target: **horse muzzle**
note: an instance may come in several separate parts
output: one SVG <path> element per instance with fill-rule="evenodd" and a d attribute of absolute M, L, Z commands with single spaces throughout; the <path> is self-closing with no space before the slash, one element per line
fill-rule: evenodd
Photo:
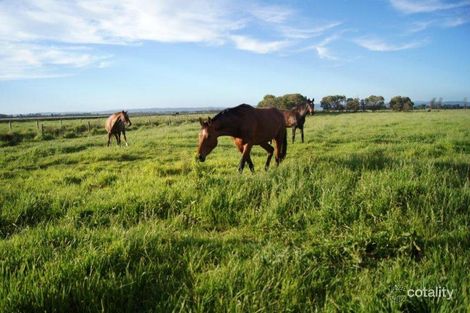
<path fill-rule="evenodd" d="M 206 158 L 204 155 L 200 154 L 195 158 L 199 161 L 202 162 L 204 162 Z"/>

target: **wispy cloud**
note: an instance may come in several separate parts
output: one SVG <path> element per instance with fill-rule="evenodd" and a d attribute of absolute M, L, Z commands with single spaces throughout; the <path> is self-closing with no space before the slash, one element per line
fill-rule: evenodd
<path fill-rule="evenodd" d="M 421 47 L 427 43 L 427 40 L 416 41 L 404 43 L 394 44 L 386 42 L 381 39 L 369 37 L 361 37 L 363 38 L 358 38 L 353 41 L 360 46 L 371 51 L 382 52 L 387 52 L 398 51 L 416 48 Z"/>
<path fill-rule="evenodd" d="M 331 52 L 330 44 L 341 39 L 342 39 L 344 33 L 350 32 L 354 32 L 356 30 L 348 29 L 342 29 L 344 30 L 337 31 L 325 37 L 317 43 L 298 50 L 299 52 L 304 51 L 312 50 L 316 52 L 319 58 L 326 60 L 338 61 L 343 60 L 338 57 Z"/>
<path fill-rule="evenodd" d="M 238 49 L 252 52 L 262 54 L 264 54 L 278 51 L 290 45 L 290 42 L 285 40 L 279 41 L 261 41 L 257 39 L 246 36 L 236 35 L 230 37 L 233 41 Z"/>
<path fill-rule="evenodd" d="M 229 1 L 196 0 L 192 1 L 180 0 L 167 1 L 163 0 L 134 0 L 126 1 L 104 0 L 97 1 L 89 0 L 54 1 L 48 0 L 2 0 L 0 4 L 0 19 L 2 23 L 0 30 L 0 41 L 3 46 L 10 46 L 22 47 L 15 57 L 15 51 L 1 53 L 2 77 L 20 77 L 20 68 L 40 74 L 36 75 L 24 73 L 24 77 L 40 77 L 49 73 L 50 67 L 54 70 L 80 68 L 92 66 L 103 67 L 110 64 L 110 60 L 103 61 L 95 50 L 80 53 L 69 50 L 74 46 L 107 45 L 126 45 L 151 41 L 170 43 L 194 43 L 212 45 L 221 45 L 232 42 L 237 49 L 258 53 L 276 53 L 295 43 L 299 44 L 303 41 L 320 35 L 341 24 L 337 22 L 326 22 L 321 25 L 311 25 L 307 22 L 299 23 L 296 11 L 288 6 L 257 3 L 247 5 Z M 27 54 L 36 55 L 33 61 L 22 67 L 17 59 L 27 60 Z M 255 26 L 262 24 L 267 36 L 255 36 L 256 31 Z M 12 76 L 6 73 L 7 69 L 13 72 Z"/>
<path fill-rule="evenodd" d="M 229 18 L 223 6 L 211 5 L 209 1 L 146 1 L 142 0 L 130 1 L 118 1 L 104 0 L 99 2 L 87 0 L 63 1 L 38 1 L 34 0 L 16 1 L 7 0 L 0 3 L 0 17 L 4 26 L 0 28 L 0 39 L 13 41 L 24 40 L 51 40 L 70 43 L 87 44 L 115 44 L 149 40 L 164 42 L 217 42 L 223 40 L 224 34 L 233 30 L 242 27 L 241 21 Z"/>
<path fill-rule="evenodd" d="M 317 37 L 322 35 L 326 32 L 332 29 L 337 27 L 343 23 L 338 21 L 334 21 L 318 25 L 307 28 L 298 28 L 290 26 L 285 26 L 281 28 L 281 32 L 285 37 L 295 39 L 307 39 Z"/>
<path fill-rule="evenodd" d="M 270 5 L 272 6 L 253 4 L 247 11 L 257 19 L 269 23 L 282 23 L 286 21 L 290 17 L 294 15 L 294 11 L 291 9 L 283 6 L 275 5 Z"/>
<path fill-rule="evenodd" d="M 411 33 L 415 33 L 423 31 L 427 29 L 433 25 L 434 23 L 434 21 L 415 21 L 417 22 L 413 22 L 406 32 Z"/>
<path fill-rule="evenodd" d="M 54 77 L 67 75 L 65 69 L 76 69 L 85 68 L 92 65 L 101 66 L 105 65 L 110 56 L 106 55 L 96 56 L 90 48 L 73 46 L 45 46 L 34 44 L 30 44 L 6 42 L 0 42 L 0 60 L 2 60 L 2 65 L 0 68 L 0 80 L 7 80 L 29 78 L 33 78 Z"/>
<path fill-rule="evenodd" d="M 466 24 L 470 22 L 470 16 L 464 16 L 466 17 L 460 16 L 456 17 L 452 17 L 444 19 L 440 25 L 443 27 L 448 28 L 457 27 Z"/>
<path fill-rule="evenodd" d="M 432 0 L 390 0 L 391 5 L 396 9 L 406 14 L 421 13 L 426 13 L 438 11 L 448 10 L 460 8 L 470 6 L 470 1 L 466 0 L 462 1 L 456 1 Z"/>
<path fill-rule="evenodd" d="M 447 17 L 442 17 L 438 19 L 434 19 L 430 20 L 413 22 L 409 28 L 408 27 L 407 33 L 415 33 L 419 32 L 424 31 L 431 28 L 452 28 L 460 26 L 465 24 L 470 23 L 470 17 L 458 16 L 449 16 Z"/>

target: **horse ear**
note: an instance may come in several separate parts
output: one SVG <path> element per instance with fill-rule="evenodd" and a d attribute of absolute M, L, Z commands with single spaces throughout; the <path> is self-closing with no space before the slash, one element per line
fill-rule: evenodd
<path fill-rule="evenodd" d="M 204 122 L 202 118 L 200 117 L 199 116 L 199 121 L 201 126 L 203 127 L 204 126 Z"/>
<path fill-rule="evenodd" d="M 212 120 L 209 116 L 207 122 L 209 126 L 210 124 L 211 126 Z"/>

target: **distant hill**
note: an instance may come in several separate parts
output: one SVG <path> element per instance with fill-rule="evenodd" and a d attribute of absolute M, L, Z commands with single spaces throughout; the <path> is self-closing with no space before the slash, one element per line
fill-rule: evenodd
<path fill-rule="evenodd" d="M 113 110 L 108 110 L 88 112 L 43 112 L 39 113 L 17 114 L 8 115 L 4 114 L 0 114 L 0 119 L 11 118 L 29 118 L 44 117 L 48 118 L 57 117 L 71 117 L 80 116 L 80 117 L 108 115 L 119 111 L 121 111 L 117 109 Z M 181 107 L 183 108 L 152 108 L 130 109 L 128 111 L 129 113 L 134 115 L 137 114 L 147 115 L 148 114 L 164 114 L 187 113 L 197 113 L 219 111 L 224 108 L 218 107 L 198 107 L 188 108 Z"/>

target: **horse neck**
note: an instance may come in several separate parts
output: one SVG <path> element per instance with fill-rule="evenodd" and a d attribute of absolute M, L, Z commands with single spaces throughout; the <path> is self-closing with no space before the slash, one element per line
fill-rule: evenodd
<path fill-rule="evenodd" d="M 306 116 L 308 112 L 307 105 L 303 105 L 301 106 L 300 106 L 296 108 L 297 112 L 301 117 L 305 117 Z"/>
<path fill-rule="evenodd" d="M 235 137 L 237 134 L 238 128 L 236 122 L 232 117 L 223 116 L 214 121 L 215 125 L 214 126 L 215 132 L 217 137 L 224 136 L 230 136 Z"/>

